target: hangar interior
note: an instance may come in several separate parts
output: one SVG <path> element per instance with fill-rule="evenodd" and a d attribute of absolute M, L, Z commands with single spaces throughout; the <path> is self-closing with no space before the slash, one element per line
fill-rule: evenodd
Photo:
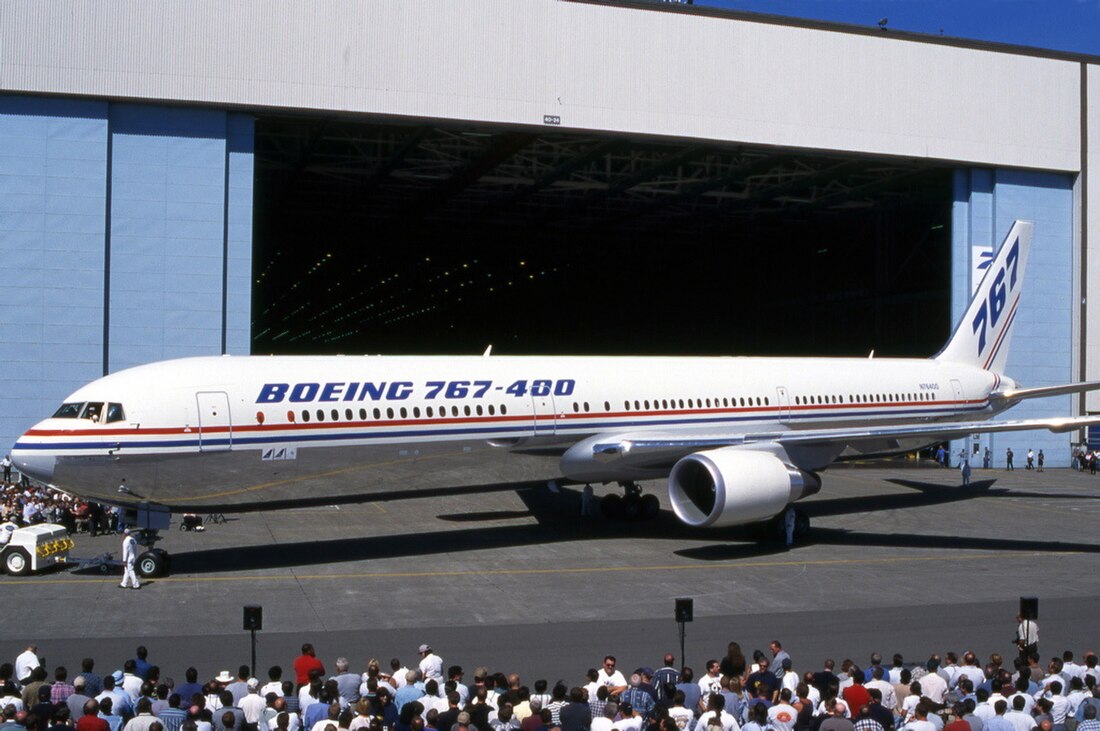
<path fill-rule="evenodd" d="M 529 129 L 262 116 L 257 119 L 253 313 L 253 353 L 472 353 L 492 344 L 497 353 L 866 354 L 931 355 L 949 332 L 951 168 L 925 161 L 822 154 L 762 147 Z"/>

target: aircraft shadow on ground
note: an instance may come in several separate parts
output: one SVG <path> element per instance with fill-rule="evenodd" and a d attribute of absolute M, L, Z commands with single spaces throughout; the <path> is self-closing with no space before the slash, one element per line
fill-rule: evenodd
<path fill-rule="evenodd" d="M 498 485 L 417 492 L 414 497 L 516 491 L 527 510 L 495 510 L 437 515 L 440 520 L 466 525 L 454 529 L 307 542 L 179 552 L 173 555 L 173 572 L 185 574 L 202 574 L 280 568 L 499 549 L 521 546 L 630 538 L 642 540 L 661 538 L 696 542 L 704 535 L 718 543 L 675 551 L 678 556 L 704 561 L 727 561 L 785 554 L 786 548 L 773 541 L 756 541 L 751 527 L 701 530 L 682 525 L 669 510 L 662 510 L 652 521 L 609 521 L 597 516 L 580 518 L 580 492 L 566 487 L 552 493 L 543 481 L 505 488 Z M 810 518 L 943 505 L 981 498 L 1020 497 L 1053 497 L 1045 493 L 1029 493 L 993 487 L 995 480 L 976 481 L 968 488 L 900 479 L 890 481 L 913 492 L 816 500 L 802 505 Z M 1060 541 L 1042 541 L 954 536 L 859 532 L 827 528 L 813 528 L 800 545 L 932 548 L 952 547 L 974 550 L 1100 553 L 1100 546 Z M 529 518 L 536 520 L 508 525 L 474 526 L 481 522 Z M 366 502 L 411 496 L 396 492 L 388 498 L 374 493 L 357 502 Z"/>
<path fill-rule="evenodd" d="M 245 546 L 230 550 L 216 549 L 173 553 L 172 572 L 183 574 L 202 574 L 303 566 L 499 549 L 520 546 L 629 538 L 644 540 L 652 537 L 698 539 L 699 532 L 678 522 L 670 511 L 662 510 L 655 519 L 634 522 L 606 520 L 598 516 L 580 518 L 580 492 L 565 487 L 553 494 L 543 482 L 536 487 L 512 488 L 523 501 L 527 510 L 482 511 L 477 513 L 449 514 L 437 516 L 446 521 L 471 524 L 480 521 L 512 520 L 530 516 L 536 520 L 512 525 L 468 526 L 447 530 L 284 544 Z M 726 540 L 748 540 L 738 528 L 715 533 Z M 744 547 L 753 555 L 769 554 L 775 547 L 750 545 Z"/>
<path fill-rule="evenodd" d="M 888 479 L 890 483 L 913 490 L 913 492 L 890 494 L 870 494 L 853 497 L 818 500 L 801 504 L 801 508 L 811 517 L 836 516 L 892 510 L 913 509 L 964 502 L 975 499 L 1030 498 L 1081 499 L 1081 495 L 1024 491 L 1005 488 L 993 488 L 996 478 L 972 482 L 968 488 L 904 479 Z M 798 546 L 852 546 L 906 548 L 944 548 L 997 551 L 1100 553 L 1100 545 L 1056 540 L 1048 541 L 1040 540 L 931 534 L 861 532 L 842 529 L 813 527 Z M 676 551 L 677 555 L 700 560 L 725 561 L 744 557 L 741 545 L 714 544 Z M 773 551 L 780 552 L 786 549 L 773 545 Z"/>

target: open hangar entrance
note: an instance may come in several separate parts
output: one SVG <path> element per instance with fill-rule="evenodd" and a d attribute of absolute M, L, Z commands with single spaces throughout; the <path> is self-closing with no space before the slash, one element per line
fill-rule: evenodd
<path fill-rule="evenodd" d="M 732 354 L 933 355 L 950 331 L 950 240 L 952 168 L 928 161 L 860 157 L 708 142 L 645 138 L 541 128 L 523 129 L 451 124 L 262 116 L 257 119 L 253 272 L 253 353 L 480 353 L 489 343 L 502 354 Z"/>

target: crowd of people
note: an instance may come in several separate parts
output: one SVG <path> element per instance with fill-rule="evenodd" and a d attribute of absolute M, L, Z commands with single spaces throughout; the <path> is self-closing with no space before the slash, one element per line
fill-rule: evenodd
<path fill-rule="evenodd" d="M 71 533 L 88 533 L 93 536 L 103 533 L 114 533 L 120 531 L 118 508 L 83 500 L 51 487 L 38 485 L 25 480 L 13 481 L 8 480 L 0 484 L 0 525 L 4 525 L 9 533 L 13 529 L 41 523 L 53 523 L 62 525 Z"/>
<path fill-rule="evenodd" d="M 1037 651 L 1037 630 L 1029 624 L 1020 641 L 1021 655 L 1008 661 L 994 653 L 983 665 L 973 653 L 945 653 L 914 664 L 895 654 L 889 665 L 876 653 L 863 668 L 848 658 L 838 665 L 828 659 L 821 669 L 800 671 L 779 640 L 746 658 L 737 642 L 730 642 L 724 656 L 707 661 L 698 676 L 668 653 L 658 669 L 643 666 L 625 673 L 611 655 L 573 684 L 538 679 L 528 687 L 519 676 L 477 668 L 468 684 L 462 666 L 446 665 L 427 643 L 419 647 L 419 661 L 408 667 L 395 657 L 384 665 L 373 658 L 354 670 L 346 657 L 335 657 L 331 673 L 308 643 L 288 667 L 271 666 L 261 680 L 246 666 L 210 677 L 189 666 L 179 682 L 152 663 L 143 646 L 118 669 L 101 673 L 92 657 L 84 659 L 78 673 L 63 667 L 45 668 L 32 644 L 11 663 L 0 664 L 0 731 L 235 731 L 638 731 L 1090 731 L 1100 731 L 1100 670 L 1095 652 L 1086 652 L 1080 665 L 1069 651 L 1042 664 Z"/>

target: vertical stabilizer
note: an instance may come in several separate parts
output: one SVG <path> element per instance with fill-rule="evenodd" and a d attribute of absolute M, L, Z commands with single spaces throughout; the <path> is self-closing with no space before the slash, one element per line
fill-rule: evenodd
<path fill-rule="evenodd" d="M 981 281 L 966 311 L 946 346 L 935 358 L 939 360 L 973 365 L 1002 374 L 1008 356 L 1013 324 L 1016 316 L 1022 290 L 1028 254 L 1033 232 L 1033 223 L 1016 220 Z"/>

